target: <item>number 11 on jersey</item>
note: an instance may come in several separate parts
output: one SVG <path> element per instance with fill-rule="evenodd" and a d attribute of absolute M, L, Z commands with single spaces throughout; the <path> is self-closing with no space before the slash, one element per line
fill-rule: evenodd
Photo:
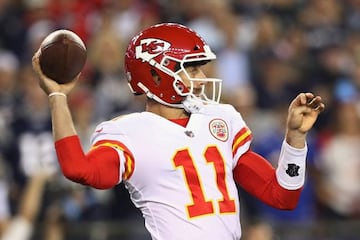
<path fill-rule="evenodd" d="M 188 149 L 184 149 L 176 152 L 173 159 L 174 164 L 178 168 L 182 167 L 185 182 L 190 193 L 192 202 L 186 206 L 190 218 L 191 218 L 214 213 L 214 209 L 213 202 L 216 200 L 206 200 L 202 185 L 201 184 L 201 178 L 194 164 L 194 161 Z M 214 170 L 214 172 L 218 189 L 222 195 L 223 199 L 217 201 L 220 213 L 232 213 L 236 212 L 235 201 L 230 198 L 226 183 L 225 165 L 224 160 L 219 151 L 214 145 L 206 148 L 204 154 L 204 158 L 207 163 L 211 163 Z"/>

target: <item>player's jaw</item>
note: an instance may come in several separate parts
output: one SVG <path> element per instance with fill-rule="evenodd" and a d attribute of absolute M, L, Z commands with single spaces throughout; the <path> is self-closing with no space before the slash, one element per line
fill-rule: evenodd
<path fill-rule="evenodd" d="M 186 68 L 184 73 L 180 73 L 179 75 L 182 80 L 187 87 L 188 90 L 198 97 L 204 92 L 204 88 L 206 83 L 206 77 L 204 73 L 198 67 L 196 70 L 192 70 L 188 71 L 190 69 Z M 204 79 L 204 81 L 200 80 L 203 79 Z M 192 80 L 195 79 L 197 80 Z"/>

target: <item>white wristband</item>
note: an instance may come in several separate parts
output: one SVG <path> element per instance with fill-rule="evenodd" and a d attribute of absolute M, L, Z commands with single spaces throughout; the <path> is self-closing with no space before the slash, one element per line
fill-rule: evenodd
<path fill-rule="evenodd" d="M 61 92 L 53 92 L 48 95 L 49 98 L 53 96 L 60 96 L 67 97 L 66 94 L 65 94 Z"/>
<path fill-rule="evenodd" d="M 300 188 L 304 185 L 305 179 L 306 162 L 307 150 L 307 145 L 302 149 L 295 148 L 291 146 L 284 140 L 282 146 L 278 164 L 276 171 L 276 176 L 279 183 L 283 188 L 290 190 L 295 190 Z"/>

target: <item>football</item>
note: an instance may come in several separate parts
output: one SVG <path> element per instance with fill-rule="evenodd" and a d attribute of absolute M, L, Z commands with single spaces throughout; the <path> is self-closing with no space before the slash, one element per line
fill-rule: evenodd
<path fill-rule="evenodd" d="M 40 46 L 40 50 L 39 61 L 42 72 L 48 77 L 53 80 L 61 84 L 67 83 L 73 80 L 82 70 L 85 64 L 87 56 L 87 52 L 85 44 L 77 34 L 69 30 L 62 29 L 53 32 L 46 36 L 42 42 Z"/>

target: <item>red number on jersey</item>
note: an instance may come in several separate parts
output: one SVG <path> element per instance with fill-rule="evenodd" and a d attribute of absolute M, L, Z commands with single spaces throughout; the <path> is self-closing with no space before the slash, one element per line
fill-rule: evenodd
<path fill-rule="evenodd" d="M 214 213 L 213 201 L 211 200 L 206 201 L 203 189 L 198 172 L 194 164 L 193 159 L 187 149 L 181 150 L 176 153 L 173 159 L 174 163 L 176 167 L 182 167 L 184 175 L 185 180 L 189 190 L 192 199 L 192 203 L 187 205 L 187 209 L 189 217 L 191 218 L 203 215 L 210 214 Z M 217 148 L 213 146 L 207 148 L 204 155 L 206 162 L 212 163 L 214 168 L 216 179 L 217 186 L 224 199 L 218 200 L 219 208 L 220 213 L 232 213 L 236 211 L 235 202 L 233 199 L 230 199 L 226 183 L 226 179 L 225 166 L 224 161 L 220 153 Z"/>

